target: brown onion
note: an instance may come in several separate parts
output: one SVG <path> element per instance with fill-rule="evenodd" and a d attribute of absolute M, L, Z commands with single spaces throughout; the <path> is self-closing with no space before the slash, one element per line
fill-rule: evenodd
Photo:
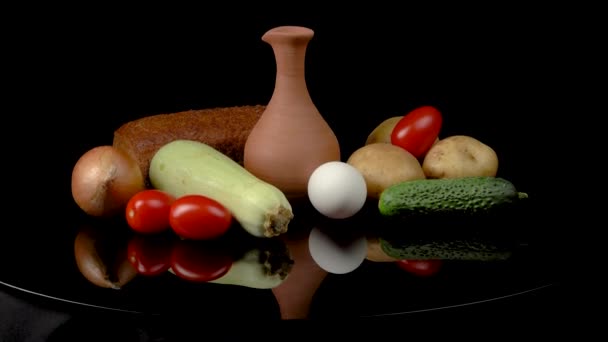
<path fill-rule="evenodd" d="M 104 217 L 116 215 L 123 210 L 131 197 L 138 192 L 145 189 L 145 183 L 138 163 L 120 150 L 111 146 L 104 145 L 96 147 L 83 154 L 75 164 L 72 174 L 71 185 L 73 197 L 78 206 L 88 214 L 92 216 Z"/>

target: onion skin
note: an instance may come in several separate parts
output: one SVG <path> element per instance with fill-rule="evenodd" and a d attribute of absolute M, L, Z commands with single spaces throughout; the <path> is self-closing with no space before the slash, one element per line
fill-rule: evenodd
<path fill-rule="evenodd" d="M 92 148 L 82 155 L 76 163 L 73 169 L 71 181 L 72 196 L 78 206 L 87 214 L 98 217 L 110 217 L 122 212 L 131 197 L 146 188 L 145 181 L 137 162 L 117 148 L 107 145 Z"/>

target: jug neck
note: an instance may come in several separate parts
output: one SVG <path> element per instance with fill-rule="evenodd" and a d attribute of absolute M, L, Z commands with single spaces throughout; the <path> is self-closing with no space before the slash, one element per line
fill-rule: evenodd
<path fill-rule="evenodd" d="M 308 96 L 305 77 L 305 59 L 307 47 L 314 34 L 312 30 L 304 27 L 292 26 L 283 26 L 269 30 L 261 39 L 270 45 L 274 52 L 276 67 L 275 94 L 277 92 L 292 94 L 297 94 L 304 97 Z"/>

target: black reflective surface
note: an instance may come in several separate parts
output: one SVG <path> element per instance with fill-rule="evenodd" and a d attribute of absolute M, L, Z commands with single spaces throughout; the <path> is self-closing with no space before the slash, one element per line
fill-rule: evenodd
<path fill-rule="evenodd" d="M 218 23 L 196 23 L 162 36 L 151 22 L 136 38 L 118 30 L 102 30 L 93 22 L 79 23 L 86 40 L 72 31 L 53 26 L 31 38 L 29 50 L 41 52 L 36 59 L 30 54 L 8 75 L 19 81 L 8 93 L 13 100 L 8 108 L 29 147 L 12 140 L 3 165 L 10 175 L 5 181 L 12 195 L 4 211 L 15 218 L 0 230 L 1 267 L 0 282 L 12 288 L 62 302 L 164 316 L 191 306 L 208 315 L 247 315 L 253 306 L 257 315 L 280 317 L 280 306 L 273 291 L 213 284 L 197 284 L 183 281 L 168 272 L 156 277 L 137 277 L 119 290 L 101 288 L 90 283 L 80 273 L 75 262 L 74 241 L 82 226 L 92 223 L 73 203 L 70 192 L 70 173 L 78 157 L 92 147 L 111 143 L 113 131 L 126 121 L 148 115 L 198 108 L 267 103 L 274 84 L 274 60 L 270 50 L 259 38 L 270 27 L 291 22 L 312 27 L 316 32 L 307 54 L 307 80 L 311 96 L 340 139 L 343 159 L 362 144 L 371 130 L 385 118 L 403 114 L 421 104 L 436 105 L 445 116 L 443 135 L 468 134 L 486 142 L 496 150 L 500 159 L 499 173 L 531 196 L 526 207 L 487 225 L 513 229 L 519 239 L 514 257 L 502 262 L 447 261 L 438 275 L 427 278 L 414 277 L 391 263 L 364 262 L 356 271 L 342 276 L 320 272 L 306 255 L 306 236 L 318 218 L 306 210 L 288 237 L 287 246 L 296 253 L 293 272 L 303 272 L 308 282 L 298 282 L 282 296 L 294 298 L 311 294 L 309 317 L 389 315 L 402 312 L 415 312 L 479 302 L 532 291 L 561 282 L 563 274 L 556 259 L 564 241 L 554 222 L 563 212 L 555 205 L 555 192 L 549 179 L 557 177 L 546 171 L 556 152 L 547 150 L 544 142 L 558 135 L 538 122 L 551 117 L 566 99 L 552 80 L 554 76 L 542 61 L 553 53 L 550 45 L 542 50 L 528 35 L 516 32 L 505 33 L 499 24 L 485 23 L 494 37 L 491 41 L 475 29 L 464 27 L 459 30 L 421 33 L 398 21 L 382 21 L 369 25 L 353 19 L 337 23 L 321 15 L 308 18 L 300 16 L 264 20 L 236 18 Z M 373 215 L 335 224 L 341 228 L 350 223 L 361 231 L 373 230 Z M 536 93 L 539 86 L 556 92 Z M 127 242 L 132 233 L 126 232 L 122 236 Z"/>
<path fill-rule="evenodd" d="M 280 302 L 285 314 L 301 315 L 310 310 L 308 317 L 358 316 L 371 316 L 423 311 L 476 303 L 541 289 L 560 282 L 560 273 L 555 260 L 555 242 L 529 228 L 516 234 L 499 236 L 513 244 L 512 254 L 508 259 L 492 261 L 444 260 L 439 273 L 429 277 L 421 277 L 405 271 L 392 262 L 374 262 L 367 260 L 353 272 L 345 274 L 329 274 L 316 265 L 308 250 L 308 234 L 313 227 L 321 227 L 339 232 L 359 231 L 374 235 L 383 230 L 378 224 L 380 219 L 371 206 L 353 218 L 336 222 L 316 216 L 312 208 L 302 204 L 295 212 L 303 216 L 301 220 L 294 219 L 289 233 L 281 239 L 252 240 L 234 227 L 235 235 L 213 247 L 218 253 L 204 253 L 202 258 L 189 254 L 192 262 L 208 263 L 231 254 L 236 261 L 244 252 L 251 250 L 264 250 L 278 258 L 283 258 L 284 247 L 293 263 L 286 281 L 279 285 L 279 291 L 231 284 L 197 283 L 182 279 L 167 271 L 152 276 L 138 275 L 118 289 L 103 288 L 89 281 L 78 268 L 75 247 L 76 238 L 83 234 L 97 235 L 97 247 L 106 260 L 115 260 L 119 254 L 127 264 L 126 254 L 129 243 L 148 244 L 148 251 L 158 252 L 165 248 L 172 248 L 174 253 L 180 253 L 185 249 L 204 250 L 209 248 L 201 244 L 188 245 L 170 233 L 154 237 L 137 235 L 119 220 L 104 223 L 77 213 L 64 219 L 61 226 L 50 224 L 5 234 L 5 247 L 11 245 L 12 255 L 6 255 L 1 281 L 6 285 L 60 301 L 114 310 L 156 315 L 167 315 L 180 312 L 189 307 L 194 308 L 202 315 L 233 317 L 240 315 L 251 315 L 250 308 L 255 308 L 257 314 L 280 318 Z M 512 218 L 492 218 L 494 225 L 485 229 L 517 229 L 513 223 L 524 217 L 533 218 L 529 207 L 534 208 L 532 200 L 526 207 L 510 211 Z"/>

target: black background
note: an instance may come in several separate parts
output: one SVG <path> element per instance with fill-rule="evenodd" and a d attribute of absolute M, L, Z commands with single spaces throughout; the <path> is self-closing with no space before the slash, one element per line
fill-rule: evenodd
<path fill-rule="evenodd" d="M 308 87 L 314 102 L 335 131 L 342 145 L 344 159 L 363 142 L 370 130 L 385 118 L 403 114 L 421 104 L 436 105 L 443 112 L 445 122 L 442 135 L 471 134 L 494 147 L 502 158 L 502 171 L 524 187 L 546 178 L 546 162 L 562 153 L 575 152 L 572 131 L 565 135 L 559 129 L 569 125 L 563 118 L 571 115 L 588 116 L 582 109 L 595 95 L 583 89 L 594 76 L 588 72 L 595 57 L 588 33 L 593 33 L 593 21 L 582 27 L 576 11 L 564 16 L 569 8 L 503 8 L 474 13 L 465 8 L 411 9 L 384 9 L 350 8 L 338 13 L 328 12 L 325 7 L 303 6 L 299 9 L 278 9 L 278 14 L 255 7 L 237 12 L 220 8 L 183 12 L 145 8 L 134 12 L 103 8 L 72 13 L 37 11 L 16 22 L 7 32 L 8 45 L 4 73 L 7 118 L 23 137 L 16 140 L 32 148 L 31 153 L 22 153 L 20 148 L 7 150 L 17 159 L 31 163 L 47 155 L 53 159 L 39 176 L 62 184 L 56 189 L 65 189 L 66 174 L 78 156 L 91 147 L 111 143 L 113 131 L 126 121 L 146 115 L 200 108 L 267 103 L 271 96 L 274 82 L 274 59 L 271 48 L 259 38 L 266 30 L 279 25 L 302 25 L 315 29 L 315 36 L 308 47 L 306 73 Z M 586 125 L 569 129 L 584 136 L 590 128 Z M 525 168 L 527 176 L 521 177 L 510 171 Z M 38 173 L 37 169 L 26 168 L 22 171 Z"/>
<path fill-rule="evenodd" d="M 565 7 L 431 8 L 377 8 L 338 6 L 339 11 L 328 11 L 326 7 L 301 4 L 299 8 L 232 7 L 173 10 L 147 5 L 137 9 L 115 8 L 37 8 L 15 13 L 4 33 L 3 64 L 4 101 L 3 170 L 13 204 L 10 209 L 19 219 L 9 230 L 27 232 L 28 227 L 42 224 L 61 231 L 61 213 L 78 212 L 69 199 L 70 172 L 78 157 L 93 146 L 111 144 L 113 131 L 126 121 L 148 115 L 192 109 L 268 103 L 274 84 L 274 59 L 271 48 L 259 39 L 266 30 L 279 25 L 303 25 L 316 31 L 307 51 L 306 79 L 312 99 L 338 136 L 344 159 L 364 142 L 371 129 L 387 117 L 402 115 L 420 105 L 435 105 L 445 116 L 442 135 L 469 134 L 494 147 L 501 159 L 500 173 L 540 200 L 539 209 L 549 226 L 566 215 L 553 182 L 579 176 L 587 172 L 565 161 L 584 157 L 579 144 L 592 145 L 595 137 L 589 128 L 595 114 L 585 106 L 599 93 L 588 86 L 596 76 L 591 64 L 597 57 L 597 45 L 592 42 L 596 24 L 587 13 Z M 538 309 L 564 294 L 552 293 L 552 297 L 529 302 Z M 580 119 L 576 124 L 563 119 L 574 116 Z M 521 310 L 522 302 L 507 310 Z"/>
<path fill-rule="evenodd" d="M 13 161 L 35 166 L 18 168 L 19 173 L 27 173 L 44 188 L 53 187 L 53 192 L 69 190 L 68 175 L 77 157 L 95 145 L 111 144 L 113 131 L 126 121 L 148 115 L 192 109 L 249 104 L 266 104 L 271 97 L 274 81 L 274 59 L 271 48 L 260 40 L 263 32 L 277 25 L 302 25 L 315 29 L 315 36 L 308 47 L 306 73 L 308 87 L 315 104 L 340 138 L 343 160 L 364 141 L 371 129 L 387 117 L 402 115 L 422 104 L 434 105 L 442 111 L 445 123 L 441 135 L 470 134 L 494 147 L 501 157 L 501 173 L 530 191 L 541 185 L 551 188 L 550 180 L 559 179 L 555 169 L 583 173 L 565 163 L 553 168 L 566 155 L 583 156 L 578 143 L 592 145 L 593 112 L 587 106 L 599 92 L 589 85 L 596 76 L 591 62 L 599 57 L 591 36 L 595 31 L 595 22 L 571 8 L 506 7 L 473 12 L 471 8 L 349 8 L 330 13 L 324 6 L 301 6 L 297 8 L 252 8 L 176 11 L 147 7 L 135 11 L 109 8 L 90 9 L 73 12 L 41 9 L 32 12 L 14 13 L 18 18 L 5 32 L 3 80 L 5 100 L 6 142 L 16 147 L 5 150 Z M 589 123 L 564 120 L 573 115 Z"/>

